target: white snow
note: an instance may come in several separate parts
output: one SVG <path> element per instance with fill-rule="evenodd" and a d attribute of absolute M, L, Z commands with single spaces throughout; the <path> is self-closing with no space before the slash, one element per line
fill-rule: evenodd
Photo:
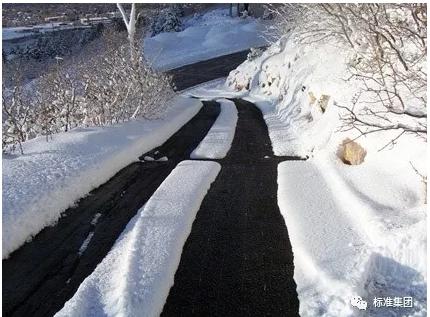
<path fill-rule="evenodd" d="M 66 316 L 159 316 L 162 310 L 170 288 L 173 284 L 175 272 L 179 264 L 182 248 L 191 230 L 192 224 L 202 201 L 212 183 L 219 173 L 220 166 L 217 162 L 183 161 L 176 167 L 137 214 L 129 223 L 111 250 L 90 276 L 85 279 L 75 294 L 55 316 Z"/>
<path fill-rule="evenodd" d="M 238 118 L 237 110 L 234 102 L 226 99 L 218 99 L 217 102 L 219 102 L 221 107 L 221 112 L 211 128 L 205 137 L 191 154 L 190 157 L 196 159 L 200 158 L 213 159 L 221 159 L 225 157 L 229 151 L 234 138 L 237 120 Z"/>
<path fill-rule="evenodd" d="M 374 297 L 412 296 L 415 302 L 414 307 L 401 310 L 403 316 L 426 316 L 426 260 L 424 255 L 426 251 L 426 219 L 421 180 L 416 174 L 410 172 L 410 166 L 398 164 L 395 169 L 388 164 L 384 165 L 377 161 L 353 167 L 347 166 L 336 160 L 321 156 L 309 161 L 285 161 L 278 166 L 278 204 L 286 222 L 293 249 L 295 269 L 294 277 L 299 295 L 301 316 L 347 316 L 358 315 L 358 309 L 351 306 L 349 301 L 355 296 L 361 296 L 368 304 L 367 314 L 381 316 L 397 316 L 399 308 L 386 308 L 378 309 L 373 306 Z"/>
<path fill-rule="evenodd" d="M 266 45 L 267 41 L 263 35 L 265 21 L 249 17 L 245 19 L 237 17 L 229 17 L 229 8 L 219 8 L 208 12 L 200 16 L 195 17 L 186 23 L 187 27 L 182 32 L 173 32 L 161 33 L 153 37 L 145 37 L 144 44 L 145 55 L 154 67 L 160 70 L 167 70 L 204 60 L 245 50 L 251 47 L 256 47 Z"/>
<path fill-rule="evenodd" d="M 15 157 L 3 156 L 3 210 L 2 219 L 3 223 L 2 256 L 6 257 L 46 226 L 52 225 L 68 207 L 72 206 L 75 201 L 87 194 L 93 189 L 102 184 L 117 173 L 121 169 L 137 159 L 140 155 L 163 143 L 191 118 L 198 112 L 202 105 L 200 101 L 191 98 L 177 97 L 172 102 L 172 106 L 164 118 L 155 120 L 134 120 L 117 126 L 84 128 L 78 128 L 68 132 L 53 135 L 53 139 L 48 142 L 42 137 L 31 140 L 23 144 L 24 154 Z"/>

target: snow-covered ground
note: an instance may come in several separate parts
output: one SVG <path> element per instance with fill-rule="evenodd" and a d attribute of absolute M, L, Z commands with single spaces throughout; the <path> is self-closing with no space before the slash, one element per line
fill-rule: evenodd
<path fill-rule="evenodd" d="M 159 316 L 174 280 L 174 275 L 179 264 L 183 246 L 191 230 L 192 224 L 203 199 L 221 169 L 220 165 L 215 162 L 191 161 L 183 161 L 174 169 L 144 206 L 138 212 L 129 223 L 111 250 L 90 276 L 86 278 L 72 298 L 66 303 L 64 307 L 56 316 L 152 316 Z"/>
<path fill-rule="evenodd" d="M 226 99 L 220 99 L 216 101 L 219 102 L 221 107 L 221 112 L 206 136 L 205 137 L 191 154 L 191 158 L 196 159 L 202 158 L 207 159 L 221 159 L 225 157 L 229 151 L 234 138 L 237 120 L 238 118 L 237 110 L 234 102 Z"/>
<path fill-rule="evenodd" d="M 370 314 L 376 316 L 426 316 L 426 222 L 425 185 L 422 178 L 414 170 L 413 165 L 422 175 L 426 176 L 426 141 L 413 135 L 403 135 L 395 144 L 379 151 L 385 144 L 398 135 L 399 131 L 386 131 L 361 137 L 357 141 L 367 152 L 363 164 L 354 166 L 344 165 L 337 155 L 339 146 L 345 138 L 355 139 L 359 133 L 354 130 L 339 132 L 341 109 L 335 105 L 351 106 L 351 99 L 359 88 L 358 83 L 344 80 L 348 75 L 346 67 L 348 53 L 337 45 L 329 42 L 299 45 L 289 35 L 271 46 L 259 56 L 244 62 L 223 81 L 215 81 L 184 91 L 186 95 L 209 99 L 240 97 L 255 103 L 261 110 L 267 125 L 274 152 L 278 156 L 288 155 L 310 157 L 308 161 L 287 161 L 280 164 L 278 170 L 278 202 L 289 231 L 295 258 L 295 278 L 298 288 L 301 316 L 353 316 Z M 375 308 L 372 301 L 376 298 L 413 297 L 414 307 L 402 310 L 393 307 Z M 357 295 L 369 302 L 365 313 L 349 303 Z M 324 112 L 320 106 L 322 98 L 328 99 Z"/>
<path fill-rule="evenodd" d="M 219 8 L 208 12 L 202 15 L 197 15 L 186 21 L 184 30 L 180 32 L 171 32 L 161 33 L 153 37 L 147 37 L 144 41 L 144 49 L 146 57 L 153 65 L 156 68 L 160 70 L 167 70 L 208 59 L 245 50 L 251 47 L 258 47 L 268 44 L 263 34 L 266 22 L 262 20 L 249 17 L 248 18 L 230 17 L 228 8 Z"/>
<path fill-rule="evenodd" d="M 2 257 L 4 258 L 45 227 L 51 225 L 57 221 L 63 211 L 74 204 L 74 202 L 105 182 L 121 169 L 137 159 L 142 154 L 163 143 L 200 110 L 202 103 L 196 99 L 177 97 L 172 102 L 172 106 L 163 119 L 151 120 L 134 120 L 121 125 L 106 127 L 78 128 L 68 132 L 53 135 L 53 139 L 47 142 L 43 136 L 23 143 L 24 155 L 14 156 L 3 156 L 3 211 L 2 215 L 3 229 L 2 244 L 3 248 Z"/>
<path fill-rule="evenodd" d="M 423 184 L 411 173 L 409 164 L 395 168 L 376 162 L 350 167 L 340 162 L 321 157 L 308 161 L 289 161 L 281 163 L 278 168 L 278 204 L 286 222 L 293 248 L 295 269 L 294 278 L 298 287 L 301 316 L 356 316 L 360 310 L 350 305 L 350 300 L 355 296 L 359 296 L 368 302 L 367 314 L 378 316 L 426 316 L 426 208 L 423 204 Z M 415 303 L 413 308 L 374 307 L 372 302 L 376 298 L 412 297 Z"/>

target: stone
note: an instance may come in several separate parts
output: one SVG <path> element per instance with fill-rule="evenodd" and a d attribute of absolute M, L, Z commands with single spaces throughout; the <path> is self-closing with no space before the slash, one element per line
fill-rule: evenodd
<path fill-rule="evenodd" d="M 338 153 L 338 157 L 346 164 L 351 165 L 357 165 L 361 164 L 364 160 L 366 156 L 367 152 L 360 144 L 347 138 L 346 138 L 339 147 Z"/>

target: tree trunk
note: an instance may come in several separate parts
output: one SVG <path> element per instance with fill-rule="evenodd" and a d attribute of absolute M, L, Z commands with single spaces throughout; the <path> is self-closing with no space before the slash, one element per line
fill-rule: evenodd
<path fill-rule="evenodd" d="M 124 23 L 126 26 L 128 34 L 128 38 L 130 46 L 130 56 L 132 60 L 135 60 L 136 56 L 135 34 L 136 32 L 136 5 L 137 4 L 133 3 L 131 9 L 130 16 L 128 19 L 126 13 L 122 5 L 123 4 L 117 3 L 117 6 L 122 16 Z"/>

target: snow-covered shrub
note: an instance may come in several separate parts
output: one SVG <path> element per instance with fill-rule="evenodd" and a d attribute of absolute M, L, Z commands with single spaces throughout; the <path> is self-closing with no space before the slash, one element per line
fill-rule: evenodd
<path fill-rule="evenodd" d="M 32 98 L 28 90 L 24 89 L 23 81 L 24 66 L 20 60 L 16 60 L 3 64 L 3 79 L 6 73 L 8 81 L 3 80 L 2 87 L 2 147 L 3 152 L 14 152 L 17 146 L 23 155 L 21 143 L 36 136 L 36 118 L 37 112 L 32 102 Z"/>
<path fill-rule="evenodd" d="M 174 94 L 169 76 L 155 72 L 145 60 L 140 52 L 136 51 L 138 58 L 130 58 L 130 49 L 126 39 L 115 34 L 106 34 L 103 49 L 104 53 L 94 58 L 90 63 L 88 71 L 84 73 L 85 87 L 85 92 L 84 96 L 86 105 L 85 116 L 85 124 L 101 125 L 122 122 L 132 118 L 142 117 L 153 118 L 162 114 L 166 109 L 167 102 Z"/>
<path fill-rule="evenodd" d="M 266 108 L 268 120 L 284 122 L 269 128 L 276 153 L 283 155 L 312 155 L 322 149 L 329 149 L 333 154 L 345 138 L 355 139 L 361 136 L 360 142 L 371 157 L 385 147 L 391 149 L 394 143 L 414 144 L 416 150 L 425 141 L 426 123 L 425 95 L 426 71 L 425 67 L 426 57 L 423 43 L 420 39 L 426 32 L 426 28 L 420 21 L 424 21 L 425 11 L 420 5 L 373 5 L 368 4 L 326 5 L 309 5 L 287 4 L 270 8 L 276 13 L 275 29 L 269 27 L 268 32 L 276 33 L 280 37 L 259 57 L 246 61 L 229 75 L 225 84 L 235 90 L 268 99 L 273 106 Z M 390 18 L 393 12 L 403 12 L 401 25 L 381 16 L 385 9 Z M 380 36 L 381 49 L 377 46 L 376 35 L 385 31 L 378 28 L 389 30 L 392 35 L 385 35 L 393 46 Z M 340 20 L 347 19 L 348 34 L 353 46 L 343 32 Z M 334 8 L 345 11 L 343 17 L 332 15 Z M 401 156 L 412 158 L 412 151 L 402 151 Z M 366 15 L 364 10 L 373 10 L 377 16 Z M 378 20 L 374 24 L 364 23 L 371 17 Z M 396 51 L 407 65 L 407 72 Z M 417 34 L 408 36 L 402 32 L 413 32 Z M 401 150 L 392 149 L 397 153 Z"/>
<path fill-rule="evenodd" d="M 75 127 L 81 124 L 83 116 L 83 110 L 82 106 L 83 102 L 80 92 L 83 88 L 83 84 L 77 72 L 72 72 L 72 65 L 65 63 L 63 66 L 63 59 L 57 57 L 57 64 L 37 81 L 36 88 L 35 105 L 38 109 L 37 116 L 37 124 L 38 134 L 47 136 L 62 131 L 66 132 Z"/>
<path fill-rule="evenodd" d="M 277 16 L 280 33 L 284 34 L 294 29 L 297 41 L 302 44 L 318 43 L 332 41 L 339 43 L 344 50 L 349 53 L 347 64 L 349 75 L 348 80 L 361 88 L 352 96 L 350 105 L 343 105 L 343 130 L 355 129 L 362 135 L 389 130 L 398 130 L 397 136 L 386 145 L 394 144 L 398 137 L 409 133 L 425 138 L 427 129 L 426 120 L 426 77 L 427 9 L 425 4 L 312 4 L 310 5 L 286 5 L 277 9 Z"/>
<path fill-rule="evenodd" d="M 75 127 L 96 125 L 100 126 L 118 123 L 137 118 L 145 118 L 150 119 L 162 116 L 170 103 L 169 100 L 175 95 L 171 83 L 171 78 L 152 69 L 138 49 L 133 50 L 133 59 L 131 55 L 130 45 L 124 33 L 106 32 L 98 45 L 94 45 L 92 54 L 83 56 L 76 60 L 57 57 L 57 63 L 31 84 L 30 89 L 26 89 L 19 77 L 20 73 L 19 68 L 10 71 L 17 76 L 8 81 L 12 83 L 10 89 L 3 88 L 3 151 L 14 151 L 16 146 L 29 139 L 43 135 L 48 139 L 53 133 L 66 132 Z"/>
<path fill-rule="evenodd" d="M 21 154 L 23 154 L 22 143 L 23 142 L 30 138 L 30 130 L 31 124 L 34 119 L 34 114 L 30 104 L 25 102 L 22 89 L 19 85 L 15 85 L 11 90 L 6 90 L 4 86 L 2 88 L 3 92 L 2 101 L 2 111 L 3 115 L 2 130 L 2 148 L 3 152 L 13 152 L 18 145 Z"/>
<path fill-rule="evenodd" d="M 180 18 L 180 11 L 172 7 L 167 8 L 163 9 L 154 17 L 150 26 L 150 32 L 152 37 L 160 33 L 165 32 L 177 32 L 182 31 L 183 27 L 182 22 Z"/>

